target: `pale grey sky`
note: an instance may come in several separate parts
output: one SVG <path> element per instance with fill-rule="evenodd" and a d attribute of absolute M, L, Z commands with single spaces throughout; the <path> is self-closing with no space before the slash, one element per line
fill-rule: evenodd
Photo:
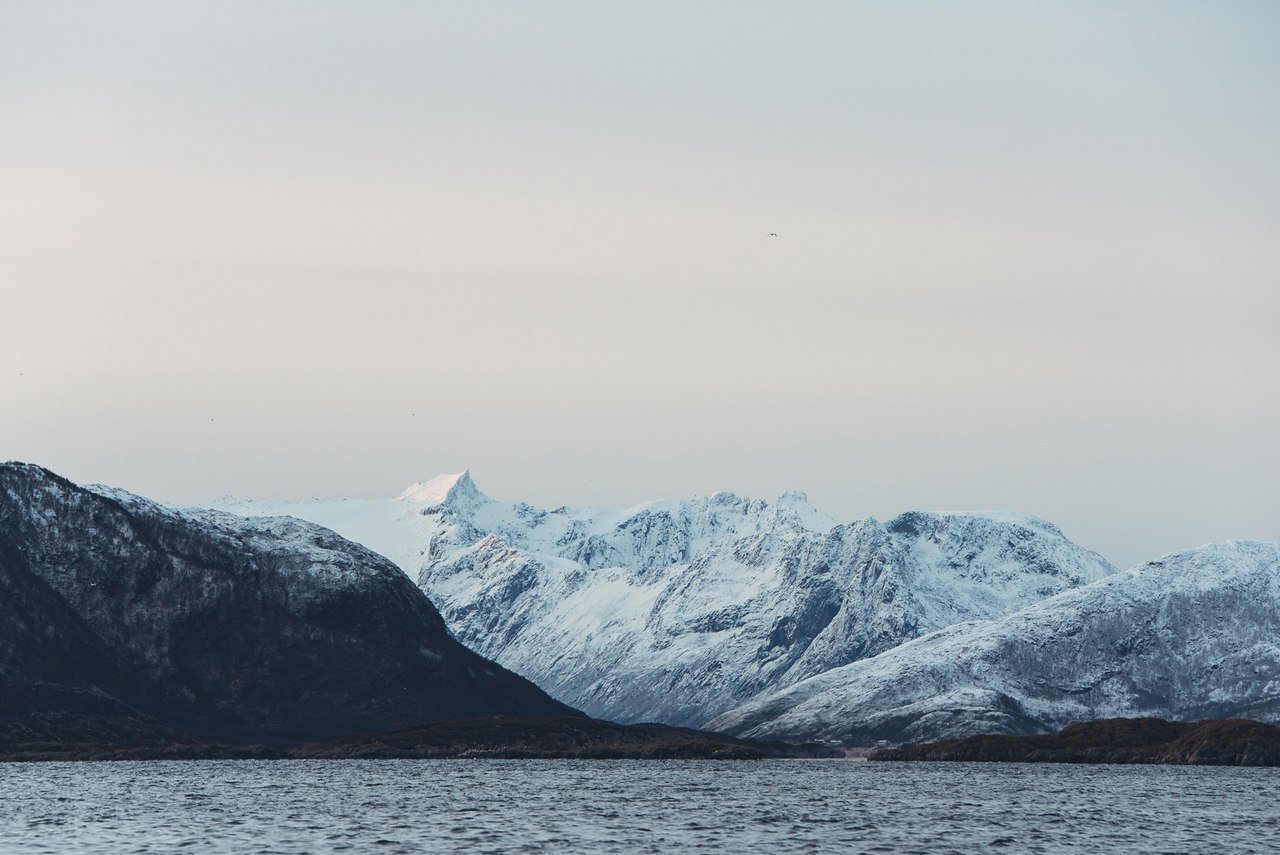
<path fill-rule="evenodd" d="M 109 482 L 166 500 L 392 494 L 411 481 L 467 466 L 492 496 L 541 504 L 619 504 L 728 489 L 765 498 L 795 487 L 840 519 L 924 509 L 1005 509 L 1042 515 L 1121 565 L 1215 539 L 1280 539 L 1280 3 L 810 3 L 2 2 L 0 13 L 0 457 L 40 462 L 77 480 Z"/>

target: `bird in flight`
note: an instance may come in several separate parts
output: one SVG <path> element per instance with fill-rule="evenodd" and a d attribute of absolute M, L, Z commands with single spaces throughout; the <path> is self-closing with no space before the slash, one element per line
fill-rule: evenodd
<path fill-rule="evenodd" d="M 776 233 L 769 233 L 769 236 L 776 237 L 779 235 Z"/>

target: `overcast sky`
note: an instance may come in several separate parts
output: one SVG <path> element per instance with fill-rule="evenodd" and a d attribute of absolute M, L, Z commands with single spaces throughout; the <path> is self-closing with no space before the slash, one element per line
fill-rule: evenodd
<path fill-rule="evenodd" d="M 921 509 L 1004 509 L 1041 515 L 1121 565 L 1217 539 L 1280 539 L 1280 8 L 1276 2 L 727 3 L 74 3 L 0 1 L 0 454 L 171 501 L 196 502 L 226 493 L 262 498 L 393 494 L 411 481 L 467 467 L 493 497 L 545 505 L 618 504 L 726 490 L 766 498 L 795 487 L 842 520 Z"/>

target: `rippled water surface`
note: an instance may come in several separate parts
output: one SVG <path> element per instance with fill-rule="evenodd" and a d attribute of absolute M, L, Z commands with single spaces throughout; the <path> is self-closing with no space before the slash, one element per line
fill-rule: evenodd
<path fill-rule="evenodd" d="M 209 761 L 172 762 L 0 764 L 0 852 L 214 852 L 605 851 L 853 851 L 934 853 L 1002 848 L 1012 852 L 1280 852 L 1280 769 L 956 764 L 879 764 L 850 761 L 717 762 L 713 761 Z"/>

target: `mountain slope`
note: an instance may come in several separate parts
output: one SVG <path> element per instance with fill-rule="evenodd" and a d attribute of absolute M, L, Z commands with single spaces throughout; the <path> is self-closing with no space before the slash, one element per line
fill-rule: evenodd
<path fill-rule="evenodd" d="M 180 733 L 201 738 L 318 739 L 473 716 L 575 714 L 526 681 L 471 652 L 450 637 L 437 610 L 391 562 L 316 525 L 289 518 L 247 519 L 213 511 L 178 511 L 109 487 L 81 488 L 37 466 L 0 464 L 0 723 L 10 735 L 55 736 L 68 726 L 93 730 L 105 741 L 144 733 L 163 739 Z"/>
<path fill-rule="evenodd" d="M 755 738 L 836 740 L 853 746 L 881 740 L 908 743 L 981 734 L 1042 733 L 1075 722 L 1104 718 L 1138 716 L 1190 720 L 1237 717 L 1280 722 L 1280 545 L 1254 542 L 1230 542 L 1177 553 L 1061 594 L 998 620 L 961 624 L 910 642 L 877 657 L 837 668 L 751 702 L 710 722 L 710 728 Z"/>
<path fill-rule="evenodd" d="M 959 621 L 1002 615 L 1114 571 L 1102 558 L 1069 542 L 1052 524 L 1034 518 L 1003 514 L 906 513 L 884 525 L 870 518 L 842 526 L 811 507 L 802 493 L 786 493 L 773 503 L 723 493 L 681 501 L 651 502 L 621 511 L 559 508 L 550 511 L 489 500 L 465 472 L 413 485 L 397 499 L 260 503 L 224 498 L 217 506 L 242 514 L 285 513 L 321 522 L 391 557 L 420 582 L 460 641 L 536 682 L 553 695 L 594 715 L 620 721 L 650 720 L 695 725 L 755 697 Z"/>

